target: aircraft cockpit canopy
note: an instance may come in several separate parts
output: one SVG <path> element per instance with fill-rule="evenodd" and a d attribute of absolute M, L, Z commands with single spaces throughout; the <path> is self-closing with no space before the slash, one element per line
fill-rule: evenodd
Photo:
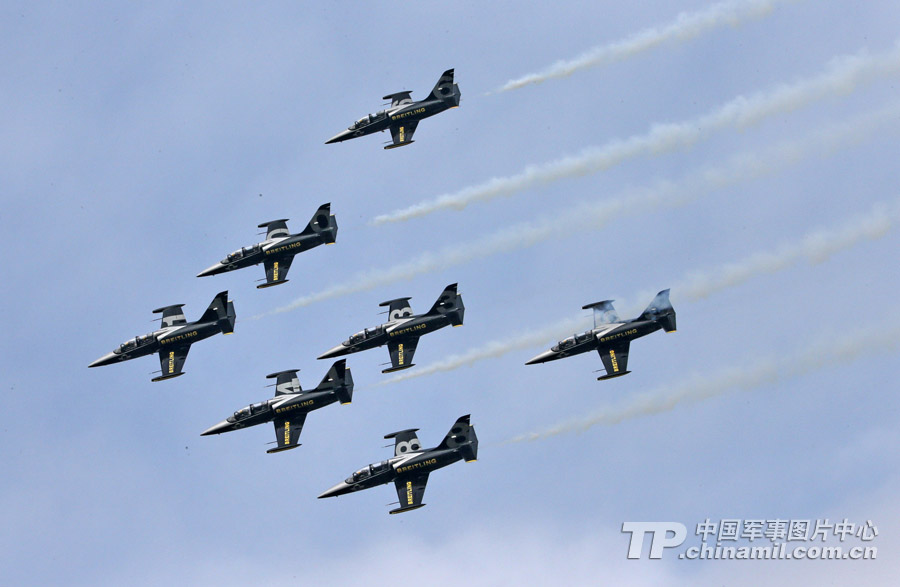
<path fill-rule="evenodd" d="M 385 111 L 380 111 L 373 114 L 369 114 L 366 116 L 361 118 L 352 124 L 347 130 L 355 130 L 359 128 L 370 124 L 386 116 Z"/>
<path fill-rule="evenodd" d="M 357 471 L 344 481 L 349 484 L 357 483 L 374 475 L 381 473 L 390 467 L 390 462 L 386 460 L 379 463 L 369 465 Z"/>
<path fill-rule="evenodd" d="M 119 353 L 132 350 L 147 344 L 153 340 L 155 340 L 154 334 L 145 334 L 147 335 L 138 336 L 122 343 L 116 351 Z"/>
<path fill-rule="evenodd" d="M 349 346 L 360 342 L 377 335 L 383 331 L 383 327 L 379 326 L 371 329 L 368 328 L 353 335 L 346 341 L 342 344 L 345 346 Z"/>
<path fill-rule="evenodd" d="M 555 346 L 550 349 L 556 352 L 570 348 L 575 346 L 575 338 L 576 337 L 572 336 L 561 341 Z"/>
<path fill-rule="evenodd" d="M 259 245 L 255 245 L 250 247 L 243 247 L 235 251 L 227 256 L 222 262 L 225 263 L 230 263 L 239 260 L 244 257 L 251 254 L 255 253 L 260 249 Z"/>
<path fill-rule="evenodd" d="M 234 419 L 239 420 L 250 416 L 259 414 L 268 410 L 269 406 L 267 402 L 260 402 L 246 407 L 234 412 Z"/>
<path fill-rule="evenodd" d="M 589 340 L 593 337 L 593 331 L 588 331 L 584 332 L 575 336 L 576 343 L 581 343 L 585 342 Z"/>

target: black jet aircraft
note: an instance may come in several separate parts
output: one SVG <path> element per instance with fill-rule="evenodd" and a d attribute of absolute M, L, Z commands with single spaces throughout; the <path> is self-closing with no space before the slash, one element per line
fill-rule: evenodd
<path fill-rule="evenodd" d="M 236 317 L 233 303 L 227 299 L 228 291 L 217 294 L 201 318 L 195 322 L 187 322 L 181 309 L 184 304 L 171 305 L 153 310 L 153 313 L 161 313 L 161 328 L 144 336 L 138 336 L 123 343 L 115 350 L 91 363 L 89 367 L 103 366 L 152 354 L 158 353 L 163 374 L 150 380 L 159 381 L 183 375 L 182 369 L 191 345 L 219 333 L 231 334 L 234 329 Z"/>
<path fill-rule="evenodd" d="M 438 447 L 423 450 L 416 434 L 417 429 L 409 429 L 385 435 L 385 439 L 395 439 L 394 457 L 360 469 L 345 480 L 318 496 L 322 498 L 342 495 L 384 484 L 393 481 L 397 491 L 400 507 L 388 512 L 394 514 L 414 510 L 425 505 L 422 501 L 429 474 L 433 471 L 461 460 L 468 462 L 476 461 L 477 456 L 478 440 L 474 429 L 470 424 L 470 416 L 466 415 L 459 418 Z"/>
<path fill-rule="evenodd" d="M 266 283 L 258 285 L 257 289 L 278 285 L 287 282 L 286 276 L 295 255 L 322 244 L 332 244 L 336 241 L 337 225 L 335 217 L 330 214 L 330 203 L 320 206 L 303 232 L 295 234 L 290 234 L 286 223 L 288 219 L 280 219 L 259 224 L 258 228 L 267 228 L 266 240 L 249 247 L 244 247 L 230 254 L 220 262 L 200 272 L 197 277 L 213 275 L 264 263 Z"/>
<path fill-rule="evenodd" d="M 631 373 L 626 369 L 630 344 L 632 340 L 662 329 L 666 332 L 674 332 L 676 328 L 676 314 L 669 300 L 669 289 L 660 292 L 638 318 L 627 320 L 620 320 L 610 300 L 587 305 L 582 309 L 593 309 L 594 317 L 594 328 L 561 341 L 557 345 L 526 362 L 526 365 L 546 362 L 594 350 L 599 353 L 607 374 L 597 379 L 603 380 Z"/>
<path fill-rule="evenodd" d="M 413 135 L 420 120 L 459 106 L 461 94 L 458 85 L 454 83 L 454 68 L 444 72 L 428 97 L 420 101 L 412 101 L 410 91 L 398 92 L 382 98 L 391 101 L 390 106 L 385 109 L 361 118 L 348 128 L 327 141 L 326 145 L 390 129 L 393 143 L 383 148 L 390 149 L 411 144 Z"/>
<path fill-rule="evenodd" d="M 343 405 L 351 402 L 353 387 L 352 376 L 343 359 L 334 363 L 319 385 L 314 390 L 302 391 L 297 375 L 298 370 L 287 370 L 267 375 L 267 378 L 275 378 L 275 397 L 266 401 L 253 404 L 235 412 L 232 416 L 204 431 L 201 435 L 206 436 L 235 430 L 268 422 L 274 422 L 277 447 L 267 450 L 269 454 L 292 449 L 300 446 L 298 441 L 307 413 L 338 401 Z"/>
<path fill-rule="evenodd" d="M 452 284 L 447 286 L 430 310 L 426 314 L 413 315 L 407 297 L 383 302 L 379 306 L 389 306 L 387 323 L 356 333 L 347 340 L 319 356 L 318 359 L 327 359 L 361 351 L 387 344 L 389 350 L 392 366 L 381 372 L 386 373 L 401 370 L 414 366 L 412 361 L 420 336 L 450 325 L 457 326 L 463 325 L 464 307 L 461 295 L 457 293 L 457 284 Z"/>

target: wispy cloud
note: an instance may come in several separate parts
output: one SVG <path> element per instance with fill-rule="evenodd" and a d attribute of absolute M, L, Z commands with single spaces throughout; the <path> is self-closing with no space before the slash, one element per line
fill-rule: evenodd
<path fill-rule="evenodd" d="M 682 42 L 696 37 L 705 32 L 728 25 L 737 26 L 749 20 L 763 17 L 771 13 L 778 2 L 774 0 L 734 0 L 714 4 L 695 12 L 681 12 L 671 23 L 645 29 L 626 38 L 615 42 L 593 48 L 573 59 L 558 61 L 540 72 L 530 73 L 508 82 L 494 92 L 504 92 L 543 82 L 550 79 L 566 77 L 578 71 L 621 61 L 668 43 Z"/>
<path fill-rule="evenodd" d="M 422 202 L 406 208 L 378 216 L 371 221 L 375 225 L 409 220 L 447 209 L 461 210 L 471 203 L 507 196 L 562 179 L 596 173 L 635 157 L 674 151 L 688 147 L 718 131 L 728 127 L 741 128 L 758 122 L 768 117 L 797 109 L 827 96 L 852 92 L 861 83 L 886 75 L 895 75 L 900 68 L 900 42 L 890 52 L 876 55 L 864 52 L 834 59 L 824 73 L 749 96 L 741 96 L 698 118 L 678 123 L 662 123 L 652 126 L 649 132 L 624 139 L 616 139 L 602 146 L 587 148 L 579 154 L 538 165 L 532 165 L 515 175 L 497 178 Z"/>

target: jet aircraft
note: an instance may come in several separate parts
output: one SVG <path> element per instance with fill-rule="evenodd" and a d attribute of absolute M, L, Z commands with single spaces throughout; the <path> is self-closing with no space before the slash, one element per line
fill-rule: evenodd
<path fill-rule="evenodd" d="M 195 322 L 187 322 L 181 309 L 184 304 L 171 305 L 153 310 L 153 313 L 161 313 L 161 328 L 148 334 L 130 339 L 113 351 L 91 363 L 89 367 L 103 366 L 152 354 L 158 353 L 162 371 L 161 375 L 150 380 L 155 382 L 183 375 L 182 369 L 191 345 L 218 333 L 231 334 L 234 329 L 236 317 L 233 303 L 228 299 L 228 291 L 217 294 L 201 318 Z"/>
<path fill-rule="evenodd" d="M 454 69 L 449 69 L 443 73 L 436 85 L 426 99 L 418 101 L 412 101 L 410 90 L 387 95 L 382 98 L 391 101 L 390 107 L 366 116 L 356 121 L 346 130 L 329 139 L 326 144 L 334 143 L 390 129 L 393 143 L 385 146 L 386 150 L 414 143 L 412 137 L 420 120 L 459 106 L 461 94 L 458 85 L 454 83 Z"/>
<path fill-rule="evenodd" d="M 257 226 L 267 230 L 265 241 L 236 250 L 221 261 L 199 273 L 198 277 L 218 274 L 263 263 L 267 281 L 256 288 L 265 288 L 288 282 L 286 277 L 295 255 L 322 244 L 332 244 L 336 241 L 337 226 L 336 219 L 330 212 L 330 202 L 319 207 L 302 233 L 290 234 L 286 223 L 288 219 L 282 219 L 265 222 Z"/>
<path fill-rule="evenodd" d="M 457 291 L 456 283 L 447 286 L 430 310 L 426 314 L 413 315 L 407 297 L 383 302 L 379 306 L 388 306 L 388 322 L 376 327 L 358 332 L 342 343 L 319 356 L 318 359 L 333 358 L 388 344 L 392 366 L 381 372 L 387 373 L 404 369 L 414 366 L 412 361 L 420 336 L 435 331 L 448 325 L 461 326 L 465 310 L 461 296 Z"/>
<path fill-rule="evenodd" d="M 475 461 L 477 457 L 478 440 L 474 429 L 470 424 L 470 416 L 466 415 L 459 418 L 438 447 L 423 450 L 416 434 L 417 429 L 409 429 L 388 434 L 383 438 L 395 440 L 394 457 L 365 467 L 355 472 L 344 481 L 322 493 L 319 498 L 338 496 L 384 484 L 393 481 L 398 495 L 400 506 L 388 513 L 395 514 L 413 510 L 425 505 L 422 501 L 429 474 L 433 471 L 463 459 L 467 462 Z"/>
<path fill-rule="evenodd" d="M 547 362 L 597 349 L 607 374 L 597 379 L 603 380 L 628 374 L 627 365 L 630 341 L 661 329 L 667 332 L 674 332 L 676 328 L 676 314 L 669 300 L 669 289 L 660 292 L 638 318 L 626 320 L 620 320 L 610 300 L 587 305 L 582 309 L 593 309 L 594 317 L 594 329 L 562 340 L 557 345 L 526 362 L 526 365 Z"/>
<path fill-rule="evenodd" d="M 297 375 L 298 370 L 287 370 L 270 374 L 266 378 L 275 378 L 275 397 L 266 401 L 253 404 L 235 412 L 232 416 L 204 431 L 201 435 L 205 436 L 227 432 L 274 421 L 277 447 L 267 450 L 267 453 L 275 453 L 299 447 L 299 437 L 308 413 L 315 410 L 338 401 L 342 404 L 350 404 L 354 385 L 350 370 L 346 368 L 346 360 L 342 359 L 334 363 L 319 385 L 315 389 L 304 392 L 301 388 Z"/>

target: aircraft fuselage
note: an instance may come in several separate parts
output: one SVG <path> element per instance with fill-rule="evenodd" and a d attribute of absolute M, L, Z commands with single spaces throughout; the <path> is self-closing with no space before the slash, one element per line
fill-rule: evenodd
<path fill-rule="evenodd" d="M 402 342 L 407 339 L 414 338 L 436 331 L 451 324 L 451 318 L 445 314 L 424 314 L 409 318 L 387 323 L 371 329 L 367 329 L 350 337 L 347 341 L 320 355 L 317 359 L 322 359 L 341 356 L 381 346 L 393 341 Z"/>
<path fill-rule="evenodd" d="M 280 418 L 288 418 L 301 414 L 305 414 L 338 401 L 338 396 L 333 390 L 318 391 L 314 390 L 297 394 L 288 394 L 276 397 L 260 403 L 251 405 L 236 412 L 225 420 L 211 427 L 202 433 L 203 436 L 223 433 L 270 422 Z"/>
<path fill-rule="evenodd" d="M 652 320 L 638 320 L 628 322 L 605 325 L 561 341 L 551 349 L 531 359 L 525 364 L 534 364 L 546 362 L 597 350 L 604 350 L 616 343 L 628 341 L 648 335 L 662 328 L 659 322 Z"/>
<path fill-rule="evenodd" d="M 305 234 L 297 233 L 284 238 L 263 242 L 241 249 L 242 254 L 241 258 L 232 258 L 233 254 L 212 266 L 199 273 L 198 277 L 221 274 L 227 272 L 260 264 L 267 260 L 280 260 L 286 258 L 291 258 L 297 254 L 313 248 L 322 243 L 322 237 L 317 234 Z"/>
<path fill-rule="evenodd" d="M 430 98 L 422 101 L 401 105 L 395 108 L 385 110 L 359 120 L 346 130 L 329 139 L 325 144 L 330 144 L 387 130 L 392 126 L 415 121 L 416 122 L 435 115 L 454 107 L 458 106 L 458 97 L 455 102 L 434 98 Z"/>
<path fill-rule="evenodd" d="M 431 472 L 447 466 L 463 459 L 460 449 L 439 449 L 435 448 L 415 453 L 411 453 L 395 457 L 379 463 L 373 463 L 356 472 L 345 480 L 321 494 L 319 498 L 337 496 L 389 483 L 395 480 Z"/>
<path fill-rule="evenodd" d="M 160 329 L 146 335 L 136 337 L 125 342 L 112 352 L 91 363 L 88 367 L 93 367 L 111 364 L 153 354 L 170 348 L 186 346 L 198 341 L 203 340 L 221 332 L 222 328 L 218 321 L 213 322 L 198 322 Z"/>

